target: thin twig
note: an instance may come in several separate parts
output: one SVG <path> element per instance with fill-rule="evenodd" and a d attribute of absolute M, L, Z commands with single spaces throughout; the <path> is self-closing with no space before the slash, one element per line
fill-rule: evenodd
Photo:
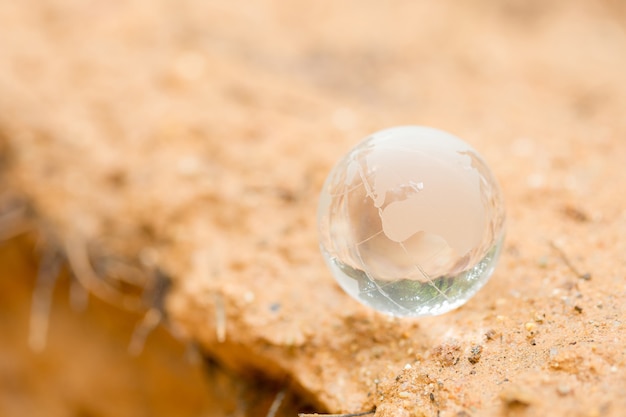
<path fill-rule="evenodd" d="M 162 319 L 162 314 L 157 308 L 152 308 L 148 310 L 143 319 L 137 326 L 134 331 L 129 345 L 128 350 L 131 355 L 138 356 L 143 350 L 147 336 L 158 326 Z"/>
<path fill-rule="evenodd" d="M 305 413 L 300 413 L 299 412 L 298 417 L 356 417 L 374 414 L 376 410 L 372 410 L 370 411 L 357 413 L 339 414 L 319 414 L 315 413 L 311 414 Z"/>
<path fill-rule="evenodd" d="M 275 417 L 275 416 L 281 405 L 285 397 L 286 393 L 286 388 L 282 388 L 276 395 L 266 415 L 266 417 Z"/>
<path fill-rule="evenodd" d="M 587 272 L 588 273 L 582 273 L 575 267 L 566 254 L 552 239 L 549 243 L 552 248 L 558 253 L 567 267 L 579 278 L 587 281 L 591 279 L 591 274 Z"/>
<path fill-rule="evenodd" d="M 39 268 L 36 283 L 33 292 L 30 319 L 29 335 L 28 342 L 31 349 L 36 352 L 41 352 L 46 348 L 50 312 L 54 288 L 63 260 L 57 250 L 53 249 L 48 249 L 43 254 Z"/>

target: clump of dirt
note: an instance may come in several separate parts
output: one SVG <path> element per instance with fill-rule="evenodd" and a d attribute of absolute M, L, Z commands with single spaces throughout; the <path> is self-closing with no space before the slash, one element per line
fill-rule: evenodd
<path fill-rule="evenodd" d="M 162 304 L 135 296 L 126 304 L 161 311 L 177 334 L 200 345 L 205 353 L 238 373 L 260 373 L 302 394 L 321 410 L 344 412 L 376 411 L 376 416 L 467 415 L 619 415 L 624 406 L 623 345 L 626 214 L 619 185 L 624 178 L 626 85 L 622 82 L 626 64 L 626 12 L 617 2 L 576 3 L 556 1 L 394 2 L 393 6 L 358 2 L 261 2 L 242 8 L 230 2 L 65 2 L 43 1 L 0 4 L 0 132 L 5 187 L 27 202 L 32 220 L 66 257 L 87 288 L 104 298 L 125 293 L 130 274 L 110 265 L 125 265 L 139 274 L 140 289 L 160 273 L 173 283 Z M 354 302 L 337 287 L 318 254 L 315 221 L 316 202 L 324 177 L 337 158 L 369 132 L 400 124 L 431 125 L 464 137 L 485 156 L 500 182 L 507 200 L 507 240 L 498 269 L 486 287 L 464 307 L 440 317 L 406 320 L 385 317 Z"/>

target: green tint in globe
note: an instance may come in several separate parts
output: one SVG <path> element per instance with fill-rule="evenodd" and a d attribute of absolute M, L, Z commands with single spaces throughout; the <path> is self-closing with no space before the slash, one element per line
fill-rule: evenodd
<path fill-rule="evenodd" d="M 342 158 L 329 174 L 320 197 L 318 216 L 321 251 L 337 282 L 353 298 L 379 311 L 395 316 L 417 317 L 442 314 L 460 306 L 472 297 L 487 281 L 494 271 L 503 241 L 505 217 L 502 194 L 493 175 L 479 154 L 465 142 L 445 132 L 426 127 L 408 126 L 383 130 L 368 137 Z"/>

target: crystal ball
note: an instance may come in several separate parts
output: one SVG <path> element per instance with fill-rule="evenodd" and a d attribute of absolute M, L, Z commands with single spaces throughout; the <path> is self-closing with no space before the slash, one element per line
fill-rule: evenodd
<path fill-rule="evenodd" d="M 503 197 L 494 175 L 476 150 L 457 137 L 437 129 L 414 126 L 405 126 L 379 131 L 366 138 L 346 154 L 331 171 L 321 193 L 318 211 L 318 223 L 321 251 L 335 279 L 348 294 L 365 305 L 394 316 L 418 317 L 442 314 L 462 305 L 486 283 L 494 271 L 503 242 L 505 217 Z"/>

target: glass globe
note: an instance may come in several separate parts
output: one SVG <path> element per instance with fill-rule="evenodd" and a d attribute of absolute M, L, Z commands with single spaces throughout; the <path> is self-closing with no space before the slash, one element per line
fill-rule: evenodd
<path fill-rule="evenodd" d="M 425 316 L 442 314 L 462 305 L 485 284 L 493 272 L 503 243 L 505 215 L 502 194 L 493 175 L 479 154 L 465 142 L 443 131 L 425 127 L 407 126 L 383 130 L 368 137 L 345 155 L 331 171 L 325 183 L 319 202 L 318 221 L 322 254 L 339 285 L 356 300 L 379 311 L 396 316 Z"/>

